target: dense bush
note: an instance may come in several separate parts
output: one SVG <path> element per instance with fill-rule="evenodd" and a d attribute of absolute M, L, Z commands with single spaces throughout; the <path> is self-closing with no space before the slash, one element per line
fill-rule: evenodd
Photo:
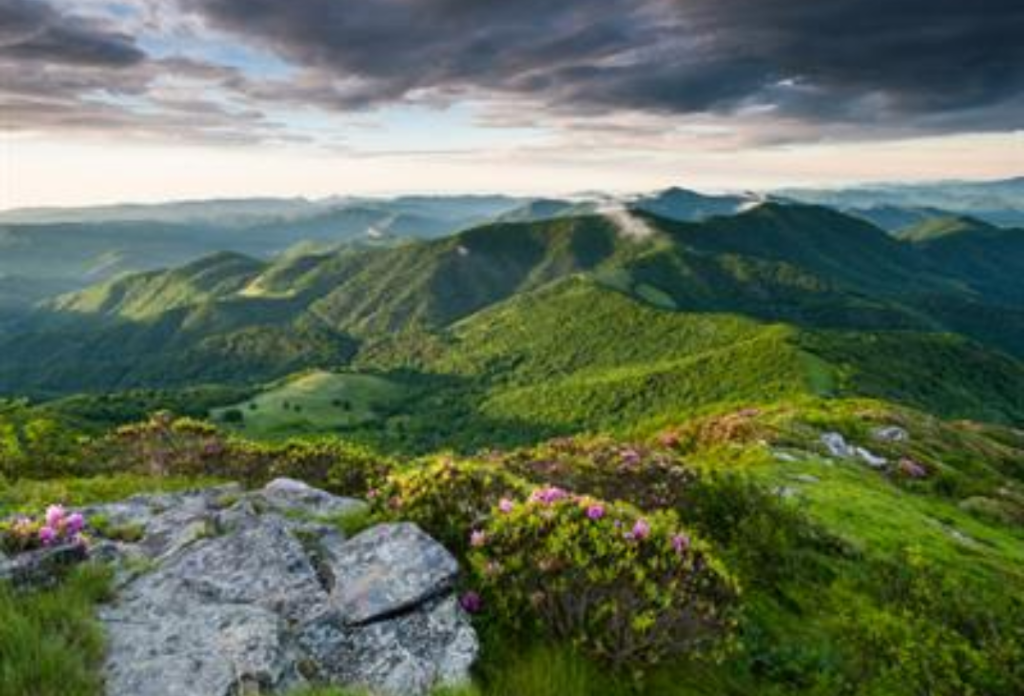
<path fill-rule="evenodd" d="M 468 545 L 466 530 L 483 523 L 493 507 L 504 497 L 513 497 L 524 494 L 528 487 L 524 481 L 490 464 L 468 461 L 456 461 L 449 457 L 443 456 L 430 461 L 422 462 L 419 466 L 393 473 L 379 490 L 373 491 L 371 496 L 377 508 L 386 515 L 414 522 L 454 551 L 463 553 Z"/>
<path fill-rule="evenodd" d="M 276 477 L 292 477 L 348 495 L 364 496 L 374 482 L 381 480 L 394 467 L 391 461 L 365 447 L 332 438 L 286 441 L 282 443 L 258 443 L 231 436 L 205 422 L 159 413 L 143 423 L 122 427 L 90 444 L 87 457 L 103 464 L 102 471 L 141 473 L 159 477 L 173 476 L 214 477 L 236 480 L 251 486 L 260 485 Z"/>
<path fill-rule="evenodd" d="M 608 438 L 562 438 L 534 447 L 492 457 L 503 467 L 535 482 L 553 483 L 570 490 L 609 500 L 624 500 L 646 510 L 676 507 L 686 499 L 688 490 L 697 478 L 695 471 L 685 465 L 677 455 L 660 443 L 655 446 L 622 443 Z"/>
<path fill-rule="evenodd" d="M 21 478 L 46 478 L 77 473 L 81 461 L 82 437 L 65 423 L 58 419 L 37 411 L 20 401 L 10 402 L 0 402 L 0 476 L 13 480 Z"/>
<path fill-rule="evenodd" d="M 731 623 L 729 608 L 737 595 L 736 585 L 703 543 L 681 528 L 677 518 L 669 513 L 644 514 L 629 505 L 576 496 L 553 486 L 536 489 L 526 500 L 501 499 L 486 523 L 469 532 L 471 565 L 483 591 L 485 608 L 498 620 L 523 629 L 538 628 L 558 639 L 568 640 L 586 652 L 618 668 L 639 672 L 666 659 L 710 646 Z"/>

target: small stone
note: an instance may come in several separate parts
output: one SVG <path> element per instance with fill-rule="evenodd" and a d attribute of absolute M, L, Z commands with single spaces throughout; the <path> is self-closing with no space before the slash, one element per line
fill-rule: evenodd
<path fill-rule="evenodd" d="M 900 426 L 891 425 L 878 427 L 872 430 L 872 437 L 876 440 L 884 442 L 905 442 L 909 441 L 909 432 Z"/>
<path fill-rule="evenodd" d="M 854 456 L 854 448 L 850 446 L 842 435 L 836 432 L 828 432 L 821 435 L 821 441 L 826 447 L 831 456 L 842 458 L 850 458 Z"/>
<path fill-rule="evenodd" d="M 885 457 L 879 456 L 862 447 L 855 447 L 854 450 L 858 458 L 859 458 L 872 468 L 879 469 L 884 467 L 888 461 Z"/>

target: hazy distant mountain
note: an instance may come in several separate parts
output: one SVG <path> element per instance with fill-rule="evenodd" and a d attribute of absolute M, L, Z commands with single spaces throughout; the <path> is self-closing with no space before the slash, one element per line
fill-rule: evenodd
<path fill-rule="evenodd" d="M 440 237 L 489 220 L 522 204 L 524 200 L 500 196 L 455 196 L 309 201 L 302 199 L 259 199 L 228 201 L 201 201 L 147 205 L 104 206 L 92 208 L 15 210 L 0 214 L 0 273 L 38 278 L 57 283 L 63 289 L 84 286 L 119 274 L 176 266 L 218 251 L 230 251 L 268 258 L 299 244 L 333 245 L 361 241 L 375 243 L 387 240 Z"/>
<path fill-rule="evenodd" d="M 654 194 L 639 197 L 629 203 L 632 208 L 645 211 L 665 218 L 680 221 L 696 221 L 715 216 L 726 216 L 735 214 L 758 203 L 761 199 L 755 196 L 723 195 L 706 195 L 684 189 L 674 187 Z"/>
<path fill-rule="evenodd" d="M 1009 226 L 1024 225 L 1024 177 L 998 181 L 978 182 L 949 182 L 914 184 L 871 185 L 867 186 L 835 189 L 788 189 L 777 191 L 777 195 L 805 202 L 831 206 L 850 211 L 868 211 L 882 207 L 909 209 L 931 208 L 958 214 L 965 214 L 996 225 Z"/>

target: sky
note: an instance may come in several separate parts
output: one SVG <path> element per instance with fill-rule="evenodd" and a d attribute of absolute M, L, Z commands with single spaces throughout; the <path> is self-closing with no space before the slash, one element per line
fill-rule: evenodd
<path fill-rule="evenodd" d="M 0 208 L 219 197 L 495 191 L 555 195 L 587 190 L 638 191 L 680 184 L 710 191 L 877 181 L 1002 178 L 1024 174 L 1024 2 L 1009 0 L 0 0 Z"/>

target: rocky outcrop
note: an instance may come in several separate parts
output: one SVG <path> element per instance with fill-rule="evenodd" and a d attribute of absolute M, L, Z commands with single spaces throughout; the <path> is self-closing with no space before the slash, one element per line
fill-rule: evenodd
<path fill-rule="evenodd" d="M 455 558 L 422 531 L 410 524 L 380 524 L 348 540 L 325 520 L 362 509 L 363 502 L 339 498 L 292 480 L 277 480 L 258 492 L 246 493 L 236 488 L 139 498 L 86 510 L 91 515 L 103 515 L 109 522 L 142 528 L 138 542 L 104 540 L 95 546 L 95 555 L 114 561 L 120 569 L 117 599 L 99 612 L 109 637 L 105 672 L 108 696 L 229 696 L 252 693 L 281 693 L 310 682 L 362 687 L 377 693 L 417 696 L 440 684 L 465 680 L 478 651 L 477 637 L 453 594 L 458 568 Z"/>
<path fill-rule="evenodd" d="M 834 457 L 845 459 L 857 458 L 872 468 L 879 469 L 883 468 L 888 462 L 886 458 L 875 454 L 866 448 L 848 443 L 842 434 L 835 432 L 827 432 L 822 434 L 820 439 L 829 454 Z"/>
<path fill-rule="evenodd" d="M 63 544 L 8 557 L 0 550 L 0 581 L 8 582 L 17 587 L 41 587 L 49 585 L 56 581 L 67 568 L 86 559 L 86 547 L 80 544 Z"/>

